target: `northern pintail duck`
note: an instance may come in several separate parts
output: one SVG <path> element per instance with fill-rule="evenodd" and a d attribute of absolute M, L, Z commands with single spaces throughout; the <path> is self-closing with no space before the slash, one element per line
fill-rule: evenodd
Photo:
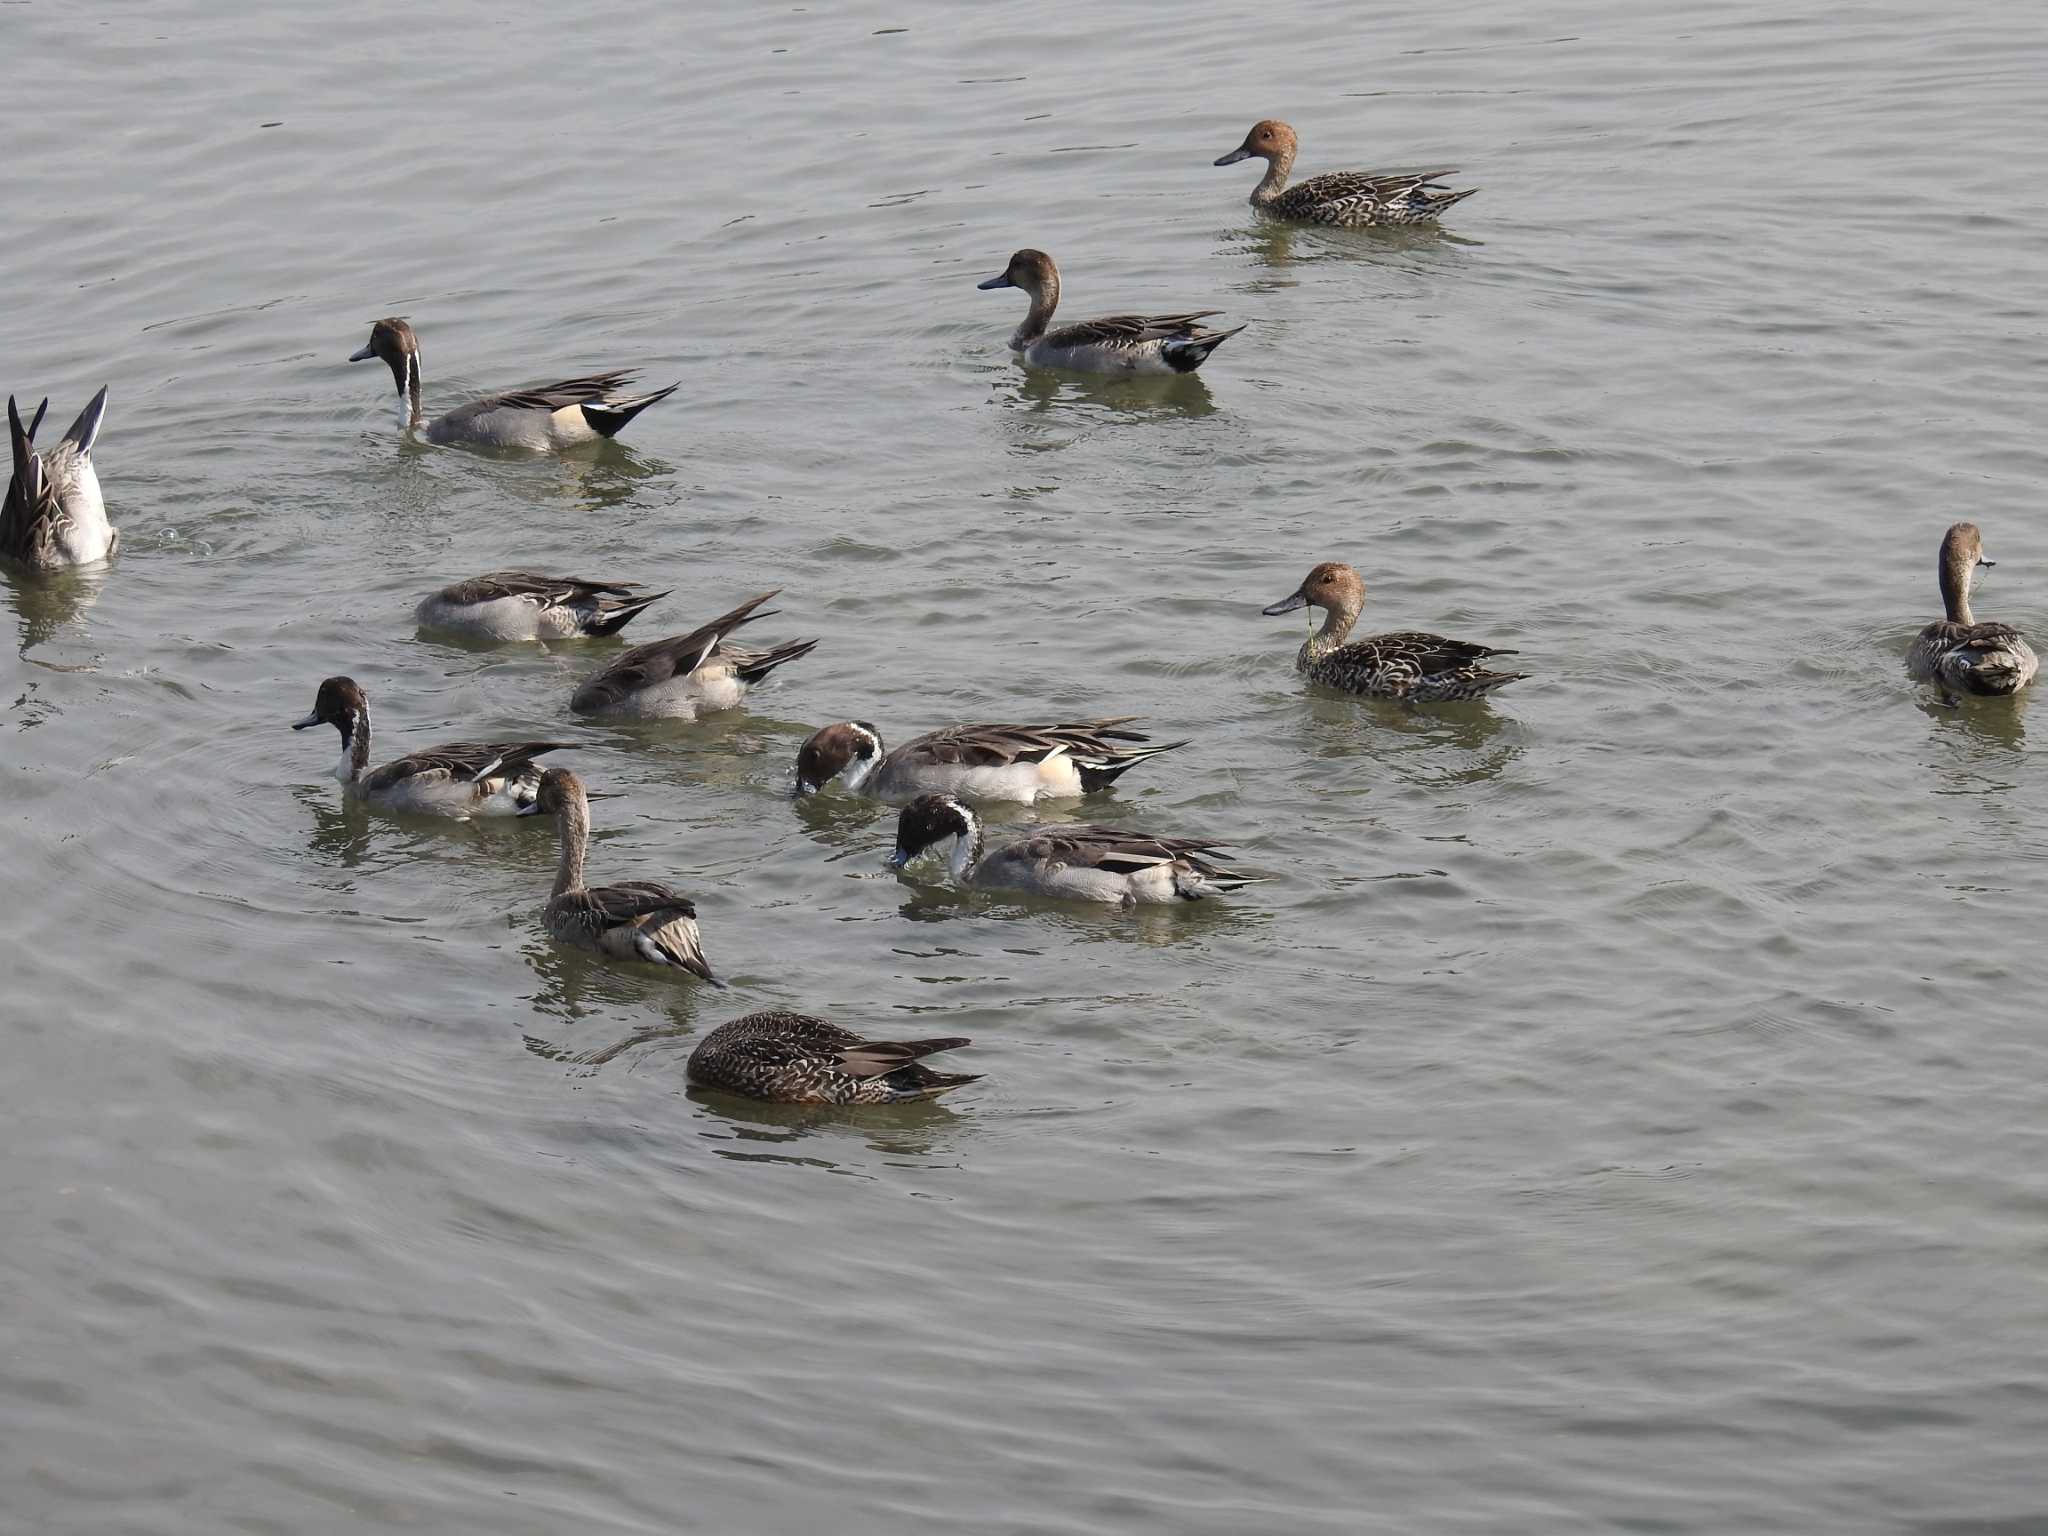
<path fill-rule="evenodd" d="M 0 512 L 0 555 L 38 571 L 87 564 L 111 557 L 118 545 L 119 533 L 109 524 L 91 453 L 103 422 L 107 391 L 104 386 L 92 399 L 56 446 L 38 454 L 32 440 L 48 408 L 46 397 L 25 429 L 12 396 L 7 403 L 13 473 Z"/>
<path fill-rule="evenodd" d="M 550 934 L 558 940 L 617 959 L 638 961 L 685 971 L 720 986 L 703 953 L 694 904 L 668 886 L 647 880 L 590 888 L 583 885 L 589 830 L 588 798 L 584 785 L 572 771 L 551 767 L 540 776 L 537 796 L 520 814 L 554 814 L 561 848 L 558 874 L 542 917 Z"/>
<path fill-rule="evenodd" d="M 1001 724 L 958 725 L 921 735 L 886 753 L 879 732 L 869 722 L 841 722 L 821 728 L 802 744 L 797 758 L 796 793 L 811 794 L 830 782 L 897 804 L 926 792 L 943 792 L 976 802 L 1014 802 L 1029 805 L 1043 799 L 1075 798 L 1104 789 L 1136 764 L 1188 744 L 1184 741 L 1128 747 L 1117 743 L 1148 743 L 1145 733 L 1125 729 L 1137 716 L 1031 725 Z"/>
<path fill-rule="evenodd" d="M 908 1041 L 870 1041 L 821 1018 L 787 1011 L 762 1011 L 730 1021 L 713 1030 L 693 1051 L 685 1068 L 689 1080 L 700 1085 L 771 1102 L 838 1105 L 899 1103 L 927 1100 L 980 1078 L 978 1074 L 943 1074 L 921 1065 L 919 1058 L 969 1045 L 970 1039 L 958 1037 Z"/>
<path fill-rule="evenodd" d="M 1399 174 L 1379 174 L 1345 171 L 1324 173 L 1288 186 L 1288 178 L 1299 146 L 1295 131 L 1283 121 L 1265 120 L 1252 126 L 1240 147 L 1213 162 L 1222 167 L 1256 156 L 1267 160 L 1267 170 L 1248 199 L 1255 209 L 1277 218 L 1349 228 L 1433 223 L 1449 208 L 1479 189 L 1452 191 L 1438 184 L 1441 178 L 1457 174 L 1454 168 Z"/>
<path fill-rule="evenodd" d="M 674 718 L 695 719 L 700 713 L 733 708 L 740 703 L 748 689 L 777 667 L 808 654 L 818 642 L 814 639 L 800 640 L 757 651 L 725 643 L 728 632 L 773 613 L 755 611 L 777 593 L 772 590 L 754 598 L 691 633 L 654 642 L 627 651 L 581 682 L 571 699 L 571 708 L 578 713 L 630 719 Z"/>
<path fill-rule="evenodd" d="M 416 608 L 416 621 L 424 628 L 502 641 L 612 636 L 650 605 L 671 594 L 667 591 L 646 594 L 639 583 L 613 583 L 516 571 L 499 571 L 451 584 L 423 599 Z"/>
<path fill-rule="evenodd" d="M 2038 672 L 2038 658 L 2019 631 L 2006 623 L 1975 621 L 1969 600 L 1977 567 L 1996 564 L 1982 556 L 1980 531 L 1973 523 L 1959 522 L 1947 529 L 1939 553 L 1938 578 L 1946 619 L 1927 625 L 1910 647 L 1906 663 L 1913 678 L 1939 686 L 1944 703 L 1957 704 L 1955 694 L 2010 695 L 2025 686 Z"/>
<path fill-rule="evenodd" d="M 1219 866 L 1208 857 L 1225 846 L 1206 839 L 1160 837 L 1096 826 L 1064 826 L 1037 828 L 1021 839 L 984 854 L 981 823 L 973 811 L 952 795 L 924 794 L 905 806 L 899 815 L 896 844 L 889 863 L 900 870 L 925 851 L 951 839 L 947 866 L 954 882 L 979 888 L 1019 890 L 1047 896 L 1134 906 L 1187 902 L 1254 883 L 1254 879 Z"/>
<path fill-rule="evenodd" d="M 397 758 L 374 769 L 368 768 L 371 730 L 367 694 L 349 677 L 336 675 L 320 683 L 313 712 L 292 725 L 296 731 L 331 723 L 341 735 L 342 753 L 334 774 L 350 796 L 381 809 L 457 817 L 519 814 L 534 801 L 540 774 L 534 758 L 574 744 L 556 741 L 536 741 L 444 744 Z"/>
<path fill-rule="evenodd" d="M 1347 565 L 1328 561 L 1315 567 L 1292 594 L 1262 610 L 1271 617 L 1310 605 L 1326 610 L 1323 627 L 1302 644 L 1295 664 L 1311 681 L 1351 693 L 1416 702 L 1441 702 L 1476 698 L 1526 675 L 1492 671 L 1479 664 L 1487 658 L 1516 652 L 1421 632 L 1384 633 L 1345 643 L 1363 606 L 1366 588 L 1357 572 Z"/>
<path fill-rule="evenodd" d="M 1028 247 L 1014 253 L 1005 271 L 976 285 L 985 290 L 1012 287 L 1023 289 L 1032 301 L 1024 319 L 1007 343 L 1027 364 L 1121 376 L 1193 373 L 1219 344 L 1245 327 L 1219 331 L 1199 323 L 1220 310 L 1149 316 L 1129 315 L 1110 316 L 1048 330 L 1061 293 L 1059 271 L 1049 254 Z"/>
<path fill-rule="evenodd" d="M 548 451 L 573 447 L 615 436 L 636 415 L 673 393 L 679 384 L 639 396 L 621 393 L 634 377 L 632 370 L 611 371 L 484 397 L 428 421 L 422 411 L 419 351 L 416 335 L 405 318 L 391 317 L 374 322 L 368 343 L 349 357 L 351 362 L 380 358 L 390 367 L 396 384 L 401 429 L 418 428 L 431 443 Z"/>

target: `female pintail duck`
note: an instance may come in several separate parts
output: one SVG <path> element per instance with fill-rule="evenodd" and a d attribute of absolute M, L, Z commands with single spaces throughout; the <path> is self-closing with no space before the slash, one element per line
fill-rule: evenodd
<path fill-rule="evenodd" d="M 1007 343 L 1027 364 L 1120 376 L 1185 374 L 1194 372 L 1218 345 L 1245 327 L 1219 331 L 1198 323 L 1220 310 L 1149 316 L 1127 315 L 1110 316 L 1047 330 L 1059 299 L 1060 277 L 1051 256 L 1029 248 L 1014 252 L 1004 273 L 978 283 L 979 289 L 1020 288 L 1031 298 L 1029 311 Z"/>
<path fill-rule="evenodd" d="M 1518 653 L 1422 632 L 1384 633 L 1345 643 L 1362 607 L 1366 588 L 1357 572 L 1345 564 L 1326 562 L 1315 567 L 1291 596 L 1262 609 L 1270 617 L 1311 605 L 1327 611 L 1323 627 L 1304 642 L 1297 655 L 1296 668 L 1314 682 L 1356 694 L 1400 699 L 1410 702 L 1441 702 L 1475 698 L 1527 675 L 1486 670 L 1480 664 L 1485 658 Z"/>
<path fill-rule="evenodd" d="M 2038 658 L 2019 631 L 2004 623 L 1975 621 L 1969 601 L 1976 568 L 1996 564 L 1982 556 L 1980 531 L 1973 523 L 1959 522 L 1947 529 L 1939 553 L 1938 578 L 1946 619 L 1927 625 L 1909 648 L 1907 663 L 1910 674 L 1919 681 L 1936 683 L 1944 703 L 1955 706 L 1957 694 L 2010 695 L 2022 688 L 2037 674 Z"/>
<path fill-rule="evenodd" d="M 1213 162 L 1221 167 L 1256 156 L 1265 159 L 1269 168 L 1248 199 L 1254 208 L 1276 218 L 1349 228 L 1433 223 L 1450 207 L 1479 189 L 1452 191 L 1438 184 L 1441 178 L 1457 174 L 1452 168 L 1401 174 L 1375 174 L 1342 171 L 1320 174 L 1290 186 L 1286 183 L 1299 146 L 1294 130 L 1282 121 L 1264 120 L 1252 126 L 1240 147 Z"/>
<path fill-rule="evenodd" d="M 540 774 L 534 758 L 574 743 L 540 740 L 536 741 L 444 744 L 397 758 L 374 769 L 368 768 L 371 730 L 367 695 L 350 677 L 336 675 L 320 683 L 313 712 L 293 725 L 295 731 L 331 723 L 341 735 L 342 755 L 334 774 L 351 797 L 385 810 L 460 817 L 519 814 L 534 801 Z"/>
<path fill-rule="evenodd" d="M 118 545 L 119 533 L 109 524 L 91 453 L 103 422 L 107 391 L 104 386 L 91 400 L 55 447 L 38 454 L 32 440 L 48 408 L 46 397 L 25 429 L 13 397 L 8 400 L 8 418 L 13 473 L 0 512 L 0 556 L 39 571 L 91 563 L 111 557 Z"/>
<path fill-rule="evenodd" d="M 807 655 L 818 643 L 815 639 L 799 640 L 758 652 L 725 643 L 728 632 L 776 611 L 756 612 L 776 591 L 763 593 L 691 633 L 646 644 L 627 651 L 581 682 L 571 699 L 571 707 L 576 713 L 630 719 L 676 718 L 695 719 L 700 713 L 737 707 L 750 686 L 781 665 Z"/>
<path fill-rule="evenodd" d="M 577 638 L 614 635 L 649 606 L 670 594 L 666 591 L 646 594 L 639 583 L 613 583 L 516 571 L 498 571 L 447 586 L 422 600 L 416 608 L 416 621 L 423 628 L 500 641 Z"/>
<path fill-rule="evenodd" d="M 429 421 L 423 415 L 417 338 L 404 318 L 392 317 L 374 322 L 368 343 L 349 357 L 351 362 L 380 358 L 390 367 L 396 383 L 401 430 L 420 429 L 431 443 L 548 451 L 573 447 L 613 437 L 639 413 L 673 393 L 678 384 L 642 396 L 619 393 L 635 377 L 631 370 L 611 371 L 490 396 L 465 404 Z"/>
<path fill-rule="evenodd" d="M 1045 827 L 983 856 L 981 823 L 972 810 L 951 795 L 921 794 L 899 814 L 896 847 L 888 862 L 899 870 L 927 850 L 950 838 L 948 869 L 955 883 L 981 888 L 1018 890 L 1054 897 L 1137 906 L 1196 901 L 1211 893 L 1236 890 L 1256 879 L 1215 865 L 1208 856 L 1225 846 L 1206 839 L 1160 837 L 1096 826 Z"/>
<path fill-rule="evenodd" d="M 923 1066 L 919 1058 L 972 1044 L 966 1037 L 903 1041 L 871 1041 L 818 1017 L 783 1011 L 762 1011 L 730 1021 L 711 1031 L 690 1055 L 685 1072 L 692 1083 L 761 1100 L 800 1104 L 887 1104 L 928 1100 L 979 1078 L 980 1074 L 944 1074 Z"/>
<path fill-rule="evenodd" d="M 1117 743 L 1148 743 L 1146 734 L 1126 728 L 1137 716 L 1031 725 L 1001 724 L 956 725 L 920 736 L 886 753 L 877 728 L 865 722 L 841 722 L 821 728 L 802 744 L 797 758 L 796 793 L 802 797 L 837 779 L 846 789 L 899 804 L 925 792 L 945 792 L 973 802 L 1014 802 L 1029 805 L 1043 799 L 1076 798 L 1105 788 L 1135 765 L 1188 744 L 1184 741 L 1129 747 Z"/>
<path fill-rule="evenodd" d="M 560 848 L 558 874 L 543 914 L 545 926 L 555 939 L 614 958 L 682 970 L 720 986 L 703 953 L 694 905 L 674 889 L 656 882 L 636 881 L 592 888 L 582 885 L 589 832 L 588 798 L 584 785 L 573 772 L 552 767 L 540 775 L 537 795 L 519 814 L 551 814 L 556 817 Z"/>

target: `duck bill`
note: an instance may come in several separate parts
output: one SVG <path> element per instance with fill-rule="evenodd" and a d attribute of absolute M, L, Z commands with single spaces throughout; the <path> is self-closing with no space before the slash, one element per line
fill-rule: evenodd
<path fill-rule="evenodd" d="M 1000 274 L 984 280 L 975 285 L 981 290 L 992 290 L 1011 287 L 1015 286 L 1008 274 Z"/>
<path fill-rule="evenodd" d="M 1250 157 L 1250 149 L 1240 146 L 1239 148 L 1228 153 L 1213 162 L 1215 166 L 1222 167 L 1237 163 Z"/>
<path fill-rule="evenodd" d="M 376 355 L 372 347 L 366 344 L 366 345 L 350 355 L 348 360 L 352 363 L 371 359 Z"/>
<path fill-rule="evenodd" d="M 1977 562 L 1978 566 L 1984 568 L 1990 568 L 1995 566 L 1997 562 L 1991 560 L 1980 556 Z"/>
<path fill-rule="evenodd" d="M 542 813 L 542 809 L 538 799 L 519 805 L 514 814 L 520 817 L 537 815 Z"/>
<path fill-rule="evenodd" d="M 802 799 L 817 793 L 820 786 L 800 778 L 794 784 L 793 798 Z"/>
<path fill-rule="evenodd" d="M 1307 597 L 1298 590 L 1288 597 L 1264 608 L 1261 612 L 1267 616 L 1278 616 L 1307 606 Z"/>
<path fill-rule="evenodd" d="M 899 870 L 905 868 L 910 862 L 913 856 L 909 850 L 898 847 L 889 856 L 886 862 L 889 868 Z"/>
<path fill-rule="evenodd" d="M 314 727 L 322 723 L 321 719 L 316 712 L 292 723 L 291 728 L 296 731 Z"/>

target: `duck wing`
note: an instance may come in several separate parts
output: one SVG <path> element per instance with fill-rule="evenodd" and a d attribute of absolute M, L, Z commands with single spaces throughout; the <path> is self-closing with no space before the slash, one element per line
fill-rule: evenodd
<path fill-rule="evenodd" d="M 463 414 L 501 409 L 539 410 L 551 412 L 567 407 L 603 402 L 629 385 L 636 376 L 636 370 L 614 370 L 527 387 L 484 397 L 458 409 Z"/>
<path fill-rule="evenodd" d="M 744 624 L 773 615 L 774 610 L 758 611 L 779 589 L 760 594 L 689 634 L 658 640 L 629 650 L 579 684 L 571 706 L 582 713 L 605 709 L 647 689 L 692 673 L 715 652 L 725 635 Z"/>
<path fill-rule="evenodd" d="M 949 727 L 917 737 L 896 750 L 902 756 L 936 764 L 970 767 L 998 767 L 1039 762 L 1058 751 L 1097 753 L 1114 751 L 1114 741 L 1141 743 L 1150 739 L 1142 732 L 1120 729 L 1139 717 L 1133 716 L 1041 724 L 985 723 Z"/>
<path fill-rule="evenodd" d="M 366 774 L 360 784 L 367 793 L 387 789 L 405 780 L 478 783 L 500 772 L 513 777 L 540 755 L 574 745 L 559 740 L 485 743 L 448 743 L 401 756 L 383 764 Z"/>
<path fill-rule="evenodd" d="M 639 583 L 606 582 L 574 577 L 554 576 L 518 571 L 497 571 L 455 583 L 443 589 L 440 595 L 451 603 L 476 604 L 507 598 L 525 597 L 535 599 L 544 606 L 562 606 L 572 602 L 594 598 L 601 594 L 628 596 L 642 587 Z"/>
<path fill-rule="evenodd" d="M 13 470 L 4 501 L 0 506 L 0 554 L 35 567 L 57 562 L 56 535 L 63 516 L 59 500 L 46 475 L 42 461 L 33 447 L 33 436 L 49 404 L 46 397 L 28 426 L 23 426 L 14 397 L 8 397 L 8 421 Z"/>
<path fill-rule="evenodd" d="M 1124 315 L 1101 317 L 1059 328 L 1048 333 L 1043 339 L 1045 345 L 1061 349 L 1087 346 L 1134 347 L 1157 341 L 1199 337 L 1209 330 L 1198 322 L 1223 311 L 1209 310 L 1152 316 Z"/>
<path fill-rule="evenodd" d="M 1095 868 L 1118 874 L 1136 874 L 1156 866 L 1184 860 L 1205 874 L 1224 873 L 1205 858 L 1228 845 L 1206 839 L 1155 836 L 1101 826 L 1078 826 L 1043 830 L 1012 846 L 1035 860 L 1054 861 L 1076 867 Z"/>

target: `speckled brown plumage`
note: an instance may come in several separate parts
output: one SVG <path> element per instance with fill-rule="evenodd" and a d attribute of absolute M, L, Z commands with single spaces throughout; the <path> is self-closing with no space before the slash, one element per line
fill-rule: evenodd
<path fill-rule="evenodd" d="M 1296 667 L 1314 682 L 1360 695 L 1394 698 L 1417 703 L 1474 699 L 1526 675 L 1488 670 L 1483 664 L 1487 658 L 1516 652 L 1422 632 L 1389 632 L 1345 643 L 1364 603 L 1364 584 L 1357 572 L 1347 565 L 1329 561 L 1315 566 L 1292 595 L 1262 610 L 1272 616 L 1310 605 L 1326 610 L 1325 623 L 1298 650 Z"/>
<path fill-rule="evenodd" d="M 978 1080 L 978 1074 L 941 1074 L 921 1065 L 919 1058 L 972 1043 L 960 1037 L 907 1041 L 869 1041 L 822 1018 L 786 1011 L 761 1011 L 729 1022 L 712 1031 L 694 1050 L 685 1069 L 692 1083 L 758 1099 L 799 1104 L 889 1104 L 930 1099 L 955 1087 Z"/>
<path fill-rule="evenodd" d="M 1328 172 L 1288 185 L 1288 177 L 1299 147 L 1294 129 L 1277 119 L 1254 123 L 1240 147 L 1214 162 L 1220 166 L 1255 157 L 1266 159 L 1269 168 L 1248 199 L 1256 209 L 1274 218 L 1348 228 L 1434 224 L 1446 210 L 1475 192 L 1476 188 L 1454 191 L 1439 184 L 1442 178 L 1457 174 L 1455 167 L 1403 173 Z"/>

